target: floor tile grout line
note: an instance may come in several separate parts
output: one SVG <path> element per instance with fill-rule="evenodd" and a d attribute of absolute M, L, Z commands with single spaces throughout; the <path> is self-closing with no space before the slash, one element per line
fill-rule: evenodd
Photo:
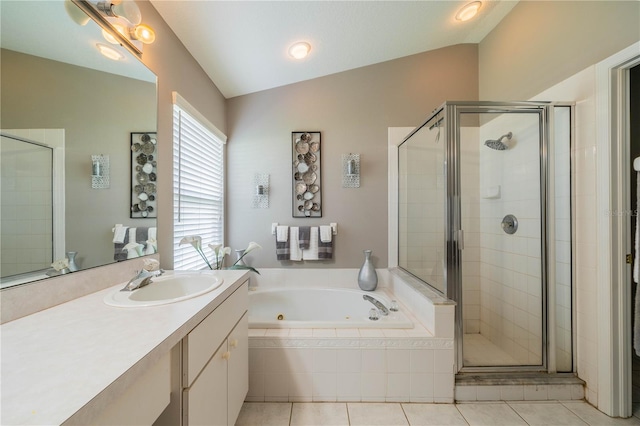
<path fill-rule="evenodd" d="M 467 419 L 462 412 L 461 412 L 458 407 L 460 405 L 454 402 L 454 406 L 460 415 L 467 425 L 470 425 L 469 421 Z"/>
<path fill-rule="evenodd" d="M 401 409 L 404 415 L 407 422 L 407 425 L 411 426 L 411 423 L 408 417 L 404 408 L 404 404 L 403 403 L 399 403 Z"/>

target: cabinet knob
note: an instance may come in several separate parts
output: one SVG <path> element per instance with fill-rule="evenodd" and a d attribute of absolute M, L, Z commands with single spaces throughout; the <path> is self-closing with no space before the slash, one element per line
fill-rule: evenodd
<path fill-rule="evenodd" d="M 222 356 L 223 359 L 227 360 L 229 359 L 231 355 L 229 351 L 227 351 L 223 353 Z"/>
<path fill-rule="evenodd" d="M 237 339 L 233 339 L 230 343 L 231 348 L 236 348 L 238 346 L 239 342 Z"/>

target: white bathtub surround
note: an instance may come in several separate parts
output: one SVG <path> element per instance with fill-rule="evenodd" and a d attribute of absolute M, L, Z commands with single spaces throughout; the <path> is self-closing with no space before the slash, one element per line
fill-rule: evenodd
<path fill-rule="evenodd" d="M 403 311 L 396 312 L 390 311 L 387 316 L 380 314 L 378 320 L 371 320 L 368 313 L 375 306 L 363 298 L 363 296 L 372 297 L 387 307 L 391 306 L 392 299 L 388 293 L 383 290 L 372 292 L 339 288 L 275 288 L 258 290 L 254 288 L 249 294 L 250 305 L 249 316 L 249 321 L 251 328 L 331 328 L 339 329 L 344 328 L 386 328 L 409 329 L 413 328 L 413 323 Z"/>
<path fill-rule="evenodd" d="M 422 294 L 404 282 L 402 274 L 391 274 L 386 270 L 378 270 L 379 288 L 372 294 L 381 293 L 400 301 L 400 309 L 414 322 L 414 327 L 409 329 L 353 328 L 298 329 L 294 328 L 264 329 L 250 329 L 250 388 L 246 401 L 358 401 L 381 402 L 454 402 L 454 344 L 453 333 L 454 305 L 433 293 Z M 291 288 L 312 287 L 333 287 L 357 289 L 357 269 L 266 269 L 251 285 L 261 289 L 277 287 Z M 450 321 L 452 324 L 439 324 L 438 321 Z M 412 314 L 419 311 L 419 317 Z"/>

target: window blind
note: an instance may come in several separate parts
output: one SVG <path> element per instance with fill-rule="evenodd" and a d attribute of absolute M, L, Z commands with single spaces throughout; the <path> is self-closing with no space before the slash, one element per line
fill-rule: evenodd
<path fill-rule="evenodd" d="M 207 244 L 221 244 L 224 240 L 224 142 L 207 127 L 178 104 L 174 104 L 173 115 L 173 163 L 174 247 L 174 269 L 202 269 L 208 266 L 190 244 L 179 246 L 180 241 L 184 236 L 197 235 L 202 237 L 204 254 L 211 260 L 212 253 Z"/>

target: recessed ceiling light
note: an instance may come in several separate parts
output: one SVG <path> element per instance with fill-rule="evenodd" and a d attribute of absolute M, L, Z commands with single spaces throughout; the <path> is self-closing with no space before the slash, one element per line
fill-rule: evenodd
<path fill-rule="evenodd" d="M 102 55 L 110 59 L 115 60 L 120 60 L 124 59 L 124 55 L 118 51 L 104 44 L 100 43 L 96 43 L 96 46 Z"/>
<path fill-rule="evenodd" d="M 477 14 L 479 10 L 482 5 L 482 1 L 474 1 L 467 4 L 460 9 L 455 16 L 455 19 L 463 22 L 472 19 Z"/>
<path fill-rule="evenodd" d="M 298 42 L 294 44 L 289 48 L 289 55 L 296 59 L 302 59 L 306 57 L 310 51 L 311 47 L 309 43 L 303 42 Z"/>

